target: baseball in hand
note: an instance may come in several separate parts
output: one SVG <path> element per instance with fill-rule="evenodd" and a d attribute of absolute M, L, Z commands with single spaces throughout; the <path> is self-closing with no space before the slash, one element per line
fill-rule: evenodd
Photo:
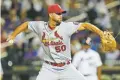
<path fill-rule="evenodd" d="M 7 41 L 11 44 L 13 44 L 14 41 L 12 40 Z"/>

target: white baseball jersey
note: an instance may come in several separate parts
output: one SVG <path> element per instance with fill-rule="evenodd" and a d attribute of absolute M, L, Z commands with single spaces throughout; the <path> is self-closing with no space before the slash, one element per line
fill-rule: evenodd
<path fill-rule="evenodd" d="M 80 24 L 72 22 L 60 22 L 62 23 L 58 26 L 55 26 L 57 27 L 53 30 L 51 30 L 48 26 L 48 22 L 40 21 L 30 21 L 28 24 L 28 29 L 29 29 L 36 33 L 38 36 L 41 42 L 41 46 L 43 47 L 45 55 L 44 56 L 44 60 L 52 62 L 60 63 L 61 62 L 65 62 L 69 60 L 71 60 L 71 56 L 70 41 L 71 36 L 76 30 L 77 32 L 78 27 L 80 27 Z"/>
<path fill-rule="evenodd" d="M 87 49 L 89 50 L 86 52 L 83 50 L 82 50 L 75 54 L 74 59 L 73 57 L 73 62 L 72 62 L 75 67 L 84 75 L 88 74 L 91 75 L 96 75 L 97 73 L 97 67 L 102 65 L 102 63 L 100 58 L 99 53 L 98 53 L 95 51 L 91 49 Z"/>

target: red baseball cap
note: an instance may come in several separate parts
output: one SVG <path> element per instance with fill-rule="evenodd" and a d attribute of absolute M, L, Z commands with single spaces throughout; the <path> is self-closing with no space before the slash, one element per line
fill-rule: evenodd
<path fill-rule="evenodd" d="M 66 11 L 61 8 L 60 5 L 56 4 L 55 4 L 48 6 L 48 13 L 66 13 Z"/>

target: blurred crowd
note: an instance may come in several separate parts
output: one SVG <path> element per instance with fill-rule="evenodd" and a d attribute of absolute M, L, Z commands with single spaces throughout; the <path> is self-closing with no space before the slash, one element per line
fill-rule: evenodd
<path fill-rule="evenodd" d="M 100 40 L 99 36 L 94 33 L 91 32 L 86 30 L 87 31 L 81 31 L 74 34 L 73 35 L 71 38 L 71 43 L 72 53 L 73 57 L 75 53 L 80 50 L 81 46 L 81 40 L 88 36 L 92 38 L 92 41 L 91 48 L 96 51 L 99 52 L 104 65 L 114 66 L 116 65 L 120 65 L 120 61 L 119 63 L 120 57 L 120 34 L 118 34 L 120 31 L 120 0 L 2 0 L 1 3 L 1 46 L 1 61 L 3 69 L 3 71 L 4 73 L 4 70 L 8 70 L 12 68 L 12 66 L 17 65 L 38 65 L 42 64 L 39 62 L 41 59 L 42 61 L 42 53 L 39 42 L 39 39 L 35 36 L 30 37 L 26 39 L 30 33 L 29 31 L 24 31 L 26 32 L 22 33 L 16 37 L 15 42 L 13 45 L 9 45 L 5 44 L 8 36 L 17 26 L 26 21 L 37 21 L 41 20 L 42 21 L 46 21 L 48 20 L 47 7 L 49 5 L 56 3 L 60 4 L 62 8 L 66 10 L 68 12 L 67 13 L 63 15 L 63 21 L 65 21 L 71 18 L 76 18 L 72 21 L 83 22 L 89 22 L 95 25 L 102 30 L 107 30 L 113 32 L 113 36 L 114 36 L 117 42 L 117 47 L 116 51 L 112 52 L 108 52 L 107 54 L 104 52 L 102 52 L 102 50 L 100 46 Z M 79 16 L 81 17 L 74 17 L 76 16 L 80 15 Z M 84 14 L 85 16 L 83 17 L 82 15 Z M 116 4 L 115 1 L 118 1 Z M 38 62 L 37 63 L 34 61 L 38 61 Z M 102 53 L 104 53 L 104 54 L 100 54 Z M 112 3 L 114 4 L 109 4 Z M 113 61 L 112 63 L 110 62 Z"/>

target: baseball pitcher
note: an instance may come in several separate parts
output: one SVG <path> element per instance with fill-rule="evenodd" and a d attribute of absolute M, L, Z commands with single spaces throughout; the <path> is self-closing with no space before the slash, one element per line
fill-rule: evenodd
<path fill-rule="evenodd" d="M 14 38 L 21 32 L 25 31 L 26 30 L 30 30 L 36 33 L 38 36 L 41 42 L 41 45 L 43 49 L 45 54 L 44 55 L 44 62 L 42 67 L 38 75 L 36 80 L 85 80 L 85 79 L 82 74 L 78 71 L 76 69 L 71 63 L 71 56 L 70 39 L 72 34 L 78 30 L 82 30 L 87 29 L 92 31 L 96 33 L 101 37 L 102 37 L 104 33 L 99 29 L 93 25 L 89 23 L 85 23 L 67 22 L 63 22 L 62 19 L 62 14 L 66 13 L 58 4 L 55 4 L 48 6 L 48 10 L 49 20 L 48 22 L 40 21 L 29 21 L 24 23 L 17 27 L 13 33 L 9 36 L 7 40 L 9 43 L 13 43 L 14 42 Z"/>

